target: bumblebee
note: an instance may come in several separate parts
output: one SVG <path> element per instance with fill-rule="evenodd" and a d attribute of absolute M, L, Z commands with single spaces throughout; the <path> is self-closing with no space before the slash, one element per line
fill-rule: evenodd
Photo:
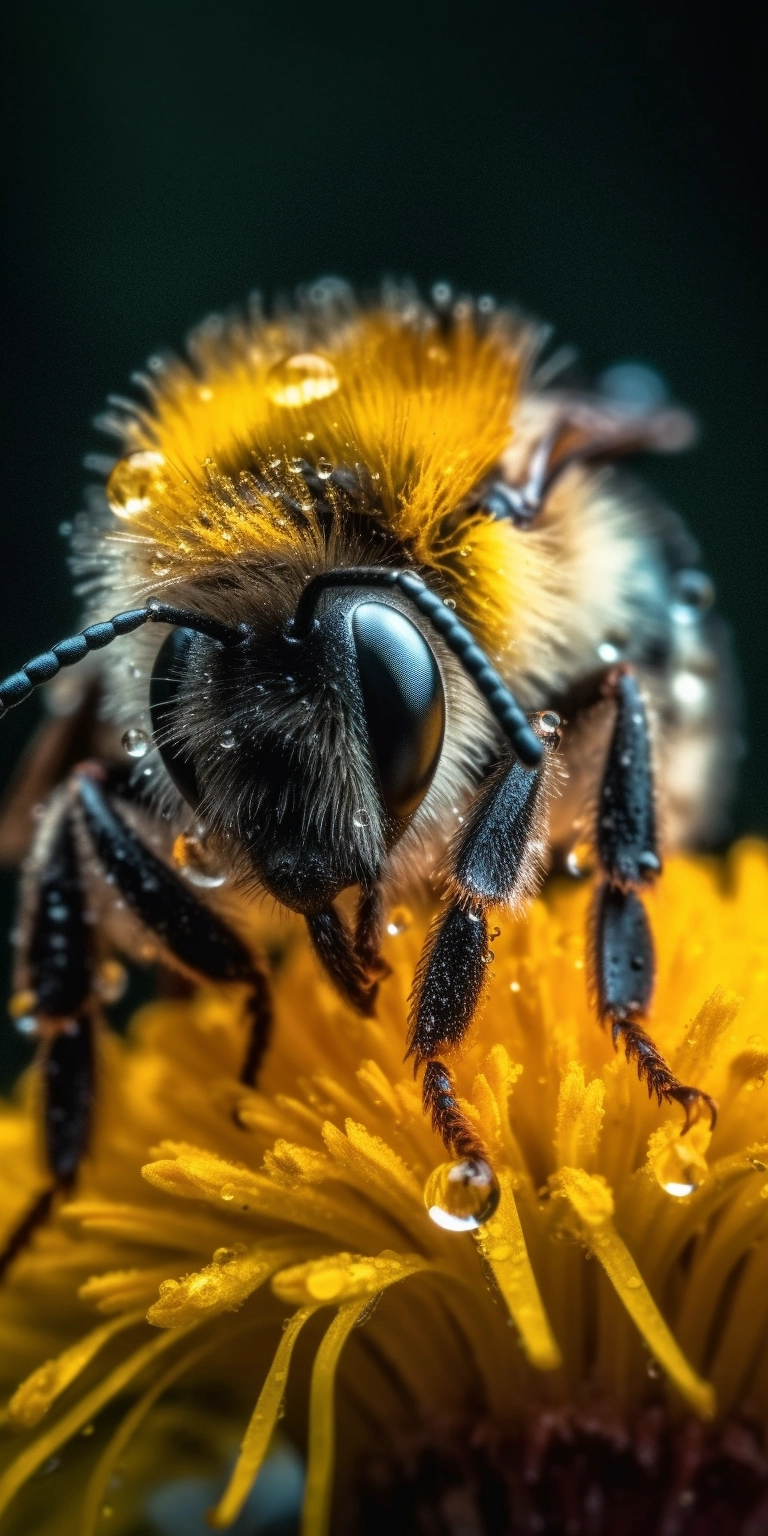
<path fill-rule="evenodd" d="M 675 1077 L 646 1032 L 654 978 L 653 942 L 642 894 L 660 874 L 662 851 L 715 836 L 736 750 L 727 644 L 696 549 L 680 522 L 611 466 L 626 455 L 683 448 L 693 433 L 689 416 L 660 399 L 569 387 L 555 362 L 542 362 L 545 332 L 514 312 L 437 287 L 427 302 L 408 286 L 386 287 L 372 303 L 359 303 L 344 284 L 326 279 L 270 315 L 254 300 L 246 318 L 210 319 L 191 335 L 185 358 L 152 357 L 134 398 L 113 398 L 98 425 L 118 443 L 117 456 L 87 461 L 99 479 L 73 530 L 73 561 L 86 624 L 0 683 L 2 712 L 79 661 L 85 685 L 41 756 L 71 770 L 48 799 L 27 864 L 18 936 L 15 1009 L 38 1036 L 49 1187 L 6 1246 L 5 1265 L 29 1239 L 57 1193 L 71 1188 L 90 1137 L 105 954 L 160 959 L 188 980 L 240 984 L 248 995 L 241 1082 L 254 1085 L 271 1035 L 269 964 L 253 947 L 246 911 L 264 895 L 304 919 L 320 965 L 352 1009 L 373 1013 L 381 974 L 380 935 L 393 901 L 430 882 L 443 897 L 413 983 L 406 1048 L 423 1080 L 423 1104 L 451 1157 L 439 1219 L 447 1226 L 475 1226 L 493 1212 L 498 1190 L 487 1152 L 457 1099 L 448 1061 L 476 1016 L 488 975 L 489 924 L 497 913 L 520 914 L 550 869 L 596 870 L 590 949 L 595 1010 L 657 1101 L 678 1101 L 686 1128 L 715 1102 Z M 42 780 L 38 754 L 24 774 L 36 793 Z"/>

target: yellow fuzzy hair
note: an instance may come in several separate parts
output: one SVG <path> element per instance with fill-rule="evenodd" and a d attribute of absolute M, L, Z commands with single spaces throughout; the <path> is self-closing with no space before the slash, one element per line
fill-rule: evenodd
<path fill-rule="evenodd" d="M 307 537 L 280 507 L 280 492 L 287 490 L 304 505 L 312 528 L 312 503 L 300 474 L 291 471 L 297 461 L 367 467 L 371 509 L 417 564 L 439 572 L 443 589 L 498 657 L 515 638 L 514 615 L 530 607 L 530 592 L 551 585 L 551 557 L 540 543 L 512 537 L 509 525 L 461 509 L 462 503 L 513 442 L 516 410 L 539 335 L 505 311 L 482 317 L 470 307 L 443 330 L 430 310 L 402 296 L 365 310 L 309 315 L 300 309 L 279 319 L 209 324 L 192 337 L 189 360 L 155 361 L 147 384 L 151 404 L 111 416 L 106 423 L 120 435 L 125 454 L 111 474 L 107 494 L 134 578 L 152 582 L 152 572 L 188 580 L 234 560 L 264 559 L 307 543 Z M 329 483 L 328 496 L 340 519 L 341 502 Z M 309 564 L 318 560 L 317 537 Z"/>

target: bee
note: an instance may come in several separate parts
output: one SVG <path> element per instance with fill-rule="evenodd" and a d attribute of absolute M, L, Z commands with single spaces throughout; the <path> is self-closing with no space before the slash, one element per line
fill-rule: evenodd
<path fill-rule="evenodd" d="M 499 1191 L 487 1150 L 457 1101 L 449 1061 L 475 1018 L 488 976 L 489 923 L 497 913 L 521 914 L 550 869 L 596 871 L 590 943 L 594 1008 L 657 1101 L 678 1101 L 687 1126 L 717 1107 L 703 1091 L 678 1081 L 646 1031 L 654 978 L 653 940 L 642 894 L 660 874 L 663 851 L 715 837 L 736 752 L 728 639 L 712 608 L 712 587 L 683 524 L 613 467 L 620 457 L 687 446 L 693 423 L 664 399 L 569 386 L 556 360 L 543 363 L 544 329 L 511 310 L 435 287 L 428 301 L 403 284 L 361 303 L 342 282 L 322 280 L 270 315 L 254 299 L 246 318 L 210 319 L 192 334 L 185 357 L 151 357 L 135 398 L 112 398 L 98 426 L 117 442 L 117 455 L 87 460 L 98 479 L 74 528 L 72 558 L 85 625 L 0 683 L 2 713 L 79 661 L 85 686 L 42 756 L 71 769 L 47 800 L 24 876 L 13 1009 L 37 1035 L 50 1186 L 5 1246 L 6 1265 L 27 1241 L 58 1193 L 70 1190 L 90 1140 L 104 955 L 156 956 L 188 980 L 242 985 L 248 997 L 241 1082 L 254 1085 L 271 1033 L 269 964 L 255 949 L 242 912 L 264 895 L 304 919 L 319 964 L 352 1009 L 372 1014 L 382 973 L 380 934 L 391 903 L 430 881 L 443 896 L 413 982 L 407 1043 L 433 1125 L 452 1158 L 445 1225 L 477 1225 L 493 1212 Z M 24 776 L 37 792 L 42 779 L 32 760 Z"/>

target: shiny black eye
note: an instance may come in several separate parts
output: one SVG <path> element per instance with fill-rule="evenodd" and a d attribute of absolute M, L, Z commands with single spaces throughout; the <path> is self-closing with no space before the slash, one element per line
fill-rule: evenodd
<path fill-rule="evenodd" d="M 365 602 L 353 609 L 352 626 L 371 748 L 378 772 L 383 803 L 388 814 L 398 818 L 410 817 L 425 797 L 440 758 L 445 724 L 445 700 L 439 669 L 430 647 L 416 626 L 395 608 L 376 602 Z"/>
<path fill-rule="evenodd" d="M 154 664 L 150 684 L 150 710 L 153 732 L 160 754 L 171 779 L 183 797 L 193 808 L 197 808 L 200 796 L 193 760 L 181 744 L 168 739 L 173 731 L 173 722 L 180 686 L 189 666 L 192 650 L 200 645 L 201 637 L 192 630 L 177 627 L 168 636 L 161 646 Z"/>

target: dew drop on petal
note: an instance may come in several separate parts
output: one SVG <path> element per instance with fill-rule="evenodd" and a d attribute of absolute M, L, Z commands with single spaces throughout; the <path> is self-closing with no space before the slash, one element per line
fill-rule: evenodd
<path fill-rule="evenodd" d="M 369 827 L 370 823 L 368 812 L 361 808 L 354 811 L 352 820 L 353 826 L 359 829 L 365 829 Z"/>
<path fill-rule="evenodd" d="M 327 480 L 331 477 L 334 467 L 332 461 L 322 456 L 318 461 L 316 467 L 318 477 L 322 480 Z"/>
<path fill-rule="evenodd" d="M 431 1220 L 446 1230 L 458 1232 L 476 1230 L 495 1213 L 499 1199 L 499 1187 L 492 1170 L 484 1159 L 463 1159 L 441 1165 L 433 1171 L 425 1187 L 424 1198 Z"/>
<path fill-rule="evenodd" d="M 223 1201 L 228 1202 L 233 1201 L 236 1193 L 235 1186 L 230 1183 L 226 1183 L 221 1187 L 220 1194 Z"/>
<path fill-rule="evenodd" d="M 708 1167 L 705 1159 L 693 1144 L 677 1139 L 669 1143 L 656 1157 L 653 1164 L 653 1170 L 657 1181 L 666 1194 L 678 1199 L 685 1198 L 696 1191 L 708 1174 Z"/>
<path fill-rule="evenodd" d="M 148 735 L 142 730 L 135 728 L 130 728 L 123 733 L 121 743 L 128 756 L 134 759 L 142 759 L 146 754 L 150 745 Z"/>
<path fill-rule="evenodd" d="M 325 398 L 334 393 L 339 388 L 339 378 L 335 368 L 328 358 L 316 353 L 307 352 L 292 355 L 277 362 L 270 371 L 266 386 L 267 394 L 274 404 L 293 409 L 302 407 Z"/>
<path fill-rule="evenodd" d="M 234 732 L 230 729 L 225 729 L 220 738 L 219 744 L 222 749 L 227 750 L 232 750 L 236 744 L 236 740 Z"/>
<path fill-rule="evenodd" d="M 677 1180 L 669 1180 L 662 1185 L 662 1187 L 666 1193 L 676 1198 L 684 1198 L 693 1193 L 698 1186 L 697 1181 Z"/>

